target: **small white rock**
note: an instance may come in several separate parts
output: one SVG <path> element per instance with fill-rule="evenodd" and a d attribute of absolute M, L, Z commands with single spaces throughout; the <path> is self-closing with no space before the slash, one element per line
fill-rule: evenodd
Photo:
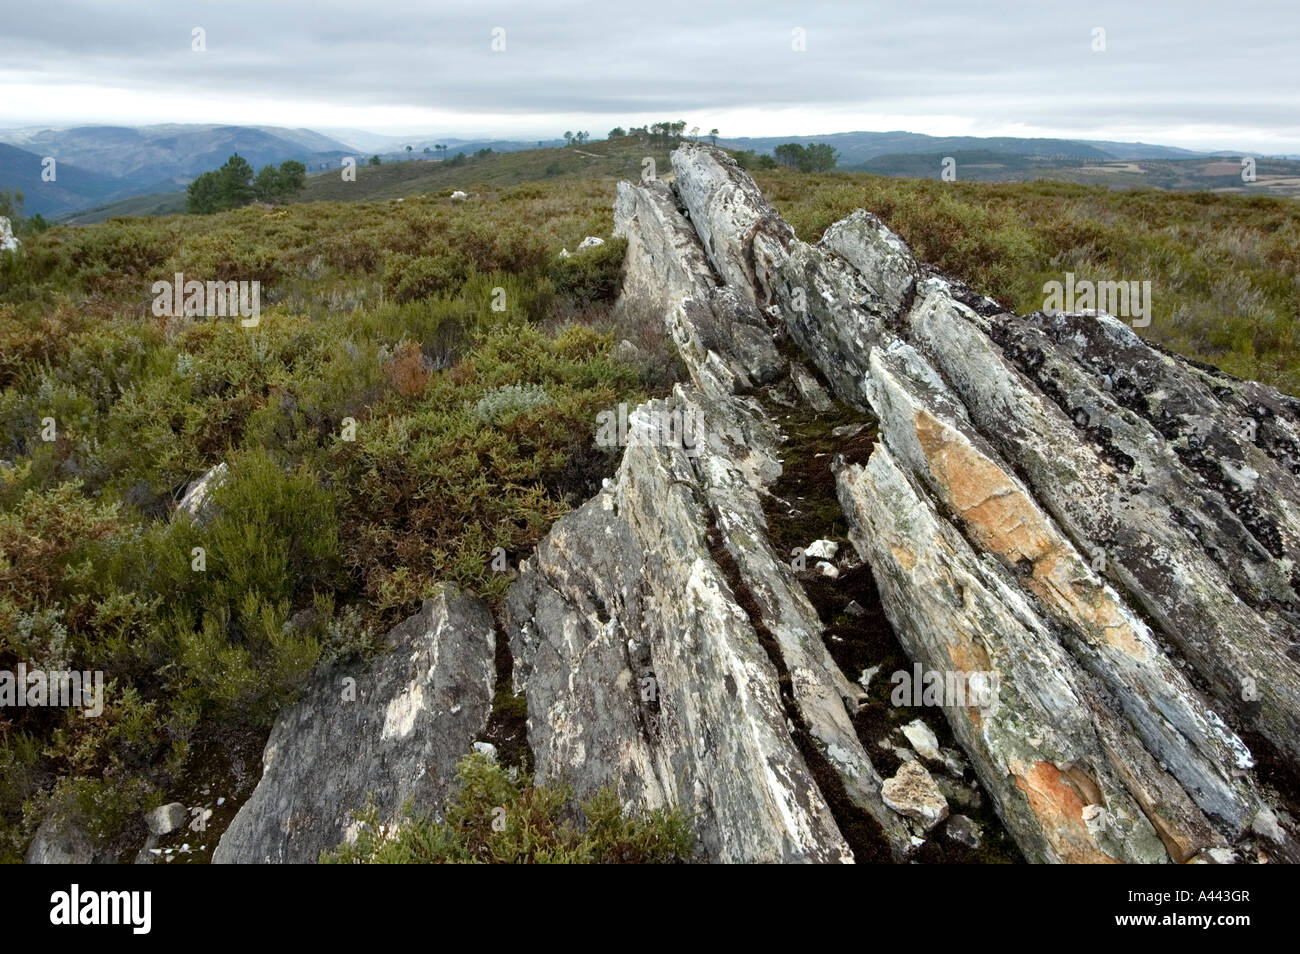
<path fill-rule="evenodd" d="M 169 834 L 184 825 L 188 814 L 185 806 L 178 801 L 160 806 L 145 815 L 146 826 L 151 835 L 158 836 Z"/>
<path fill-rule="evenodd" d="M 944 761 L 940 751 L 937 738 L 932 730 L 918 717 L 902 727 L 902 732 L 917 753 L 927 760 L 938 762 Z"/>
<path fill-rule="evenodd" d="M 805 555 L 813 559 L 828 560 L 834 559 L 838 552 L 839 548 L 839 544 L 833 541 L 825 539 L 818 539 L 805 548 Z"/>

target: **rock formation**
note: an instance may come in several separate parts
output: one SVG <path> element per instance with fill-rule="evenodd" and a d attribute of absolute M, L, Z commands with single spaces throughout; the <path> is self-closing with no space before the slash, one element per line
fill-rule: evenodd
<path fill-rule="evenodd" d="M 1294 773 L 1300 754 L 1300 575 L 1293 563 L 1300 531 L 1300 401 L 1164 353 L 1106 314 L 1015 315 L 923 264 L 875 216 L 859 211 L 830 227 L 817 245 L 801 242 L 741 169 L 721 151 L 689 142 L 673 153 L 673 183 L 619 184 L 614 232 L 628 241 L 623 302 L 660 315 L 691 377 L 668 396 L 633 409 L 619 470 L 595 498 L 559 521 L 520 570 L 502 613 L 539 781 L 566 780 L 582 795 L 612 785 L 628 806 L 678 805 L 692 815 L 702 861 L 911 860 L 948 820 L 947 844 L 980 847 L 998 824 L 1031 862 L 1295 861 Z M 404 773 L 428 772 L 419 791 L 435 810 L 453 764 L 489 718 L 493 637 L 486 611 L 457 596 L 403 624 L 394 653 L 377 661 L 356 707 L 338 705 L 337 673 L 275 726 L 262 785 L 222 840 L 218 860 L 306 859 L 344 835 L 345 813 L 372 795 L 388 815 L 414 787 Z M 843 573 L 869 573 L 899 653 L 945 688 L 935 700 L 952 743 L 937 740 L 931 716 L 873 734 L 864 708 L 876 666 L 848 672 L 835 659 L 836 624 L 818 594 Z M 799 433 L 824 419 L 835 445 L 798 464 L 826 498 L 814 504 L 785 499 Z M 829 507 L 842 545 L 809 526 L 810 552 L 788 553 L 779 526 L 814 506 Z M 963 813 L 987 799 L 994 813 L 977 824 Z M 856 598 L 842 618 L 869 616 Z"/>
<path fill-rule="evenodd" d="M 488 723 L 495 681 L 495 633 L 491 615 L 481 602 L 449 587 L 388 635 L 389 650 L 368 666 L 337 670 L 319 678 L 302 700 L 278 717 L 264 752 L 262 780 L 224 833 L 212 859 L 218 863 L 311 863 L 347 839 L 354 814 L 372 799 L 385 825 L 397 820 L 408 801 L 415 812 L 436 811 L 442 804 L 458 762 Z"/>
<path fill-rule="evenodd" d="M 13 252 L 17 252 L 20 247 L 20 242 L 13 234 L 11 222 L 7 217 L 0 216 L 0 251 Z"/>

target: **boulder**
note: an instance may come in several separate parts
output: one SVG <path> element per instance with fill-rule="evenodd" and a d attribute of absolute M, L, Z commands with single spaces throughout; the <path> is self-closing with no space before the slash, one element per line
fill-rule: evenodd
<path fill-rule="evenodd" d="M 185 825 L 188 815 L 185 805 L 179 802 L 172 802 L 159 807 L 145 814 L 146 828 L 151 836 L 159 837 L 169 834 Z"/>
<path fill-rule="evenodd" d="M 216 863 L 316 862 L 322 851 L 335 849 L 354 832 L 352 814 L 372 800 L 383 823 L 398 821 L 408 800 L 415 813 L 436 814 L 442 808 L 459 760 L 471 751 L 476 737 L 485 729 L 491 710 L 495 681 L 495 631 L 491 614 L 482 602 L 449 586 L 386 636 L 387 651 L 367 664 L 337 669 L 318 678 L 300 701 L 278 716 L 264 751 L 262 780 L 223 834 L 213 858 Z"/>
<path fill-rule="evenodd" d="M 948 816 L 948 806 L 946 800 L 926 768 L 917 760 L 905 761 L 895 775 L 884 782 L 882 794 L 886 804 L 903 815 L 917 820 L 926 832 Z"/>
<path fill-rule="evenodd" d="M 39 826 L 25 856 L 26 864 L 41 864 L 78 865 L 111 863 L 116 860 L 109 854 L 97 849 L 95 842 L 79 822 L 72 818 L 56 813 L 46 818 Z"/>

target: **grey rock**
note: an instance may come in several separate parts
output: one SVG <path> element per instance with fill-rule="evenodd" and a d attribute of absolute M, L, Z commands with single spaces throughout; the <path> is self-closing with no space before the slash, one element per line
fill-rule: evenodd
<path fill-rule="evenodd" d="M 145 815 L 145 824 L 151 836 L 158 837 L 169 834 L 185 825 L 188 815 L 185 805 L 179 802 L 173 802 L 158 807 Z"/>
<path fill-rule="evenodd" d="M 21 242 L 14 236 L 10 220 L 6 217 L 0 216 L 0 251 L 11 252 L 18 252 Z"/>
<path fill-rule="evenodd" d="M 700 488 L 684 452 L 632 445 L 627 449 L 616 484 L 555 525 L 508 594 L 507 613 L 517 688 L 527 687 L 529 735 L 539 781 L 570 779 L 582 794 L 612 784 L 626 803 L 647 807 L 676 805 L 692 814 L 703 858 L 718 861 L 849 861 L 851 854 L 789 734 L 774 669 L 704 540 L 708 519 Z"/>
<path fill-rule="evenodd" d="M 631 364 L 639 364 L 645 360 L 645 353 L 633 343 L 627 339 L 623 339 L 613 349 L 612 356 L 616 359 Z"/>
<path fill-rule="evenodd" d="M 807 557 L 822 560 L 833 560 L 839 550 L 839 544 L 830 540 L 820 539 L 814 541 L 806 546 L 803 551 Z"/>
<path fill-rule="evenodd" d="M 263 778 L 223 835 L 212 860 L 219 863 L 315 862 L 323 850 L 333 850 L 353 834 L 352 817 L 372 796 L 383 823 L 397 821 L 408 798 L 417 814 L 440 812 L 458 761 L 470 751 L 476 736 L 484 730 L 490 714 L 495 680 L 495 635 L 492 615 L 479 600 L 447 586 L 415 615 L 394 628 L 387 636 L 389 650 L 365 667 L 340 668 L 317 679 L 301 701 L 278 716 L 263 754 Z"/>
<path fill-rule="evenodd" d="M 45 819 L 38 828 L 25 856 L 25 862 L 29 864 L 91 864 L 112 863 L 115 859 L 98 850 L 92 838 L 77 821 L 59 814 L 53 814 Z"/>
<path fill-rule="evenodd" d="M 886 804 L 903 815 L 917 820 L 926 832 L 948 816 L 948 805 L 942 793 L 926 769 L 918 760 L 904 762 L 895 775 L 884 782 L 882 794 Z"/>
<path fill-rule="evenodd" d="M 190 484 L 176 508 L 176 514 L 185 514 L 200 524 L 207 521 L 212 516 L 213 510 L 212 493 L 224 480 L 228 472 L 228 465 L 222 462 L 212 468 L 197 480 Z"/>
<path fill-rule="evenodd" d="M 982 831 L 977 823 L 964 814 L 954 814 L 949 817 L 945 827 L 945 833 L 949 838 L 974 850 L 978 850 L 982 843 Z"/>
<path fill-rule="evenodd" d="M 902 727 L 901 731 L 918 755 L 930 761 L 939 762 L 943 760 L 935 733 L 918 717 Z"/>

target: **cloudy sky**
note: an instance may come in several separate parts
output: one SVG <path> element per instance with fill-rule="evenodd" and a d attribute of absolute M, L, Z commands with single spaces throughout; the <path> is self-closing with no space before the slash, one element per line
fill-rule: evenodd
<path fill-rule="evenodd" d="M 1130 140 L 1196 147 L 1300 154 L 1300 6 L 1292 0 L 1127 0 L 1111 3 L 1029 0 L 774 2 L 763 0 L 513 0 L 273 0 L 42 0 L 7 4 L 0 18 L 0 126 L 174 122 L 268 124 L 469 137 L 553 138 L 566 129 L 586 129 L 600 137 L 611 127 L 673 118 L 732 136 L 902 129 L 939 135 L 1037 135 Z M 202 28 L 206 51 L 195 52 L 194 29 Z M 504 50 L 492 49 L 495 28 L 503 29 Z"/>

